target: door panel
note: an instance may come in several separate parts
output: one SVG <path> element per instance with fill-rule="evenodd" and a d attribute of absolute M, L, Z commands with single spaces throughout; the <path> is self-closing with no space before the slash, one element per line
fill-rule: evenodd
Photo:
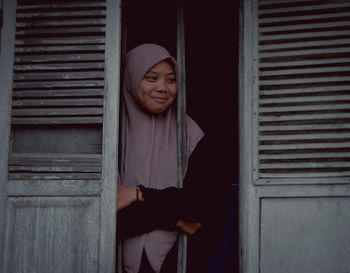
<path fill-rule="evenodd" d="M 116 201 L 119 94 L 120 34 L 120 1 L 68 1 L 17 0 L 4 2 L 5 19 L 3 35 L 1 57 L 1 71 L 8 73 L 1 80 L 2 96 L 7 99 L 2 115 L 1 125 L 4 149 L 1 154 L 1 163 L 5 168 L 0 183 L 1 218 L 5 220 L 0 223 L 1 249 L 1 272 L 115 272 Z"/>
<path fill-rule="evenodd" d="M 5 249 L 5 272 L 97 272 L 98 264 L 98 249 L 99 229 L 97 224 L 99 221 L 99 198 L 95 197 L 12 197 L 8 199 L 7 241 Z"/>
<path fill-rule="evenodd" d="M 287 273 L 298 272 L 346 272 L 350 266 L 350 262 L 348 256 L 350 249 L 350 236 L 348 230 L 350 223 L 350 197 L 323 197 L 301 198 L 261 198 L 261 272 L 268 273 L 283 272 Z"/>
<path fill-rule="evenodd" d="M 350 9 L 348 1 L 244 0 L 241 5 L 240 61 L 240 233 L 242 254 L 241 261 L 241 271 L 250 273 L 285 272 L 345 272 L 350 267 L 347 257 L 350 247 L 350 238 L 346 231 L 349 224 L 349 168 L 350 144 L 348 136 L 349 132 L 349 42 L 349 18 L 343 15 Z"/>

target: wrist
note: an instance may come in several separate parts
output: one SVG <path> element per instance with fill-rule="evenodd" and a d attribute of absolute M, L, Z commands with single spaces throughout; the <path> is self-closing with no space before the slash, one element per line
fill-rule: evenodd
<path fill-rule="evenodd" d="M 136 188 L 136 201 L 139 202 L 144 202 L 143 193 L 141 189 L 145 187 L 141 187 L 140 185 L 137 185 Z"/>

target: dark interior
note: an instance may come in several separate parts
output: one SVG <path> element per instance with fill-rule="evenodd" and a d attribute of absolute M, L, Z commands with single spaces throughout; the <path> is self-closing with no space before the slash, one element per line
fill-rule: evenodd
<path fill-rule="evenodd" d="M 216 181 L 213 181 L 213 186 L 220 188 L 228 189 L 235 196 L 234 200 L 227 201 L 230 208 L 229 212 L 223 212 L 224 218 L 231 217 L 233 221 L 229 227 L 231 233 L 225 240 L 231 241 L 229 250 L 220 248 L 219 240 L 223 238 L 227 224 L 227 218 L 222 221 L 220 230 L 214 228 L 212 233 L 197 240 L 190 240 L 188 263 L 188 272 L 203 272 L 212 265 L 207 260 L 221 252 L 220 256 L 222 260 L 226 254 L 226 271 L 214 271 L 218 272 L 238 272 L 237 246 L 238 226 L 238 194 L 238 84 L 238 15 L 239 1 L 220 1 L 207 5 L 201 2 L 189 1 L 184 1 L 186 57 L 187 112 L 200 126 L 206 134 L 207 147 L 201 156 L 206 159 L 211 161 L 211 167 L 218 175 Z M 123 15 L 128 50 L 139 44 L 147 42 L 156 43 L 166 47 L 172 55 L 176 57 L 177 2 L 173 1 L 152 0 L 144 1 L 129 0 L 124 2 Z M 208 243 L 210 255 L 202 251 L 203 242 Z M 226 196 L 217 196 L 213 202 L 226 200 Z M 203 267 L 199 268 L 191 265 L 202 261 Z M 203 182 L 206 174 L 203 169 Z M 223 190 L 221 194 L 226 194 Z"/>

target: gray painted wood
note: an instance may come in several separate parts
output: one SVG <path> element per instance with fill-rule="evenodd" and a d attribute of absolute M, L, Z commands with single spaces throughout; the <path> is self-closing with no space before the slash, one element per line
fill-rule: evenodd
<path fill-rule="evenodd" d="M 272 273 L 283 272 L 287 273 L 296 272 L 318 272 L 322 273 L 335 272 L 347 272 L 350 267 L 350 261 L 348 258 L 350 251 L 350 238 L 348 230 L 350 223 L 350 198 L 349 197 L 325 197 L 303 198 L 262 198 L 261 209 L 261 273 Z"/>
<path fill-rule="evenodd" d="M 186 88 L 185 53 L 185 30 L 184 5 L 183 0 L 177 0 L 177 61 L 179 69 L 179 77 L 180 77 L 177 95 L 177 129 L 178 149 L 177 153 L 178 171 L 178 185 L 181 189 L 183 186 L 183 174 L 185 173 L 186 163 L 187 147 L 186 116 Z M 179 236 L 178 243 L 177 273 L 186 273 L 187 259 L 187 236 L 183 234 Z"/>
<path fill-rule="evenodd" d="M 4 272 L 58 272 L 63 273 L 72 272 L 97 272 L 98 264 L 98 248 L 96 248 L 99 238 L 99 226 L 95 224 L 98 223 L 100 215 L 99 206 L 99 198 L 93 197 L 30 197 L 16 198 L 9 198 L 8 225 L 5 258 L 5 262 Z"/>
<path fill-rule="evenodd" d="M 79 180 L 78 181 L 76 177 L 74 180 L 65 179 L 65 180 L 60 179 L 56 180 L 51 179 L 47 180 L 42 179 L 38 180 L 14 180 L 9 180 L 7 187 L 7 192 L 8 196 L 33 196 L 37 195 L 44 196 L 75 196 L 79 195 L 88 196 L 100 196 L 101 192 L 101 179 L 97 180 L 93 180 L 90 175 L 87 179 Z"/>
<path fill-rule="evenodd" d="M 254 178 L 254 169 L 253 165 L 255 153 L 253 148 L 256 144 L 253 132 L 254 116 L 256 116 L 256 109 L 252 108 L 253 103 L 256 98 L 254 91 L 256 87 L 257 79 L 256 69 L 257 65 L 257 33 L 253 30 L 256 30 L 256 14 L 257 10 L 255 1 L 246 0 L 241 2 L 240 9 L 239 60 L 239 143 L 240 150 L 239 159 L 239 192 L 239 218 L 240 224 L 239 228 L 240 258 L 240 272 L 245 273 L 259 273 L 259 200 L 256 196 L 256 186 L 253 185 Z"/>
<path fill-rule="evenodd" d="M 14 50 L 15 27 L 16 1 L 1 1 L 6 12 L 4 12 L 3 25 L 1 29 L 0 65 L 0 129 L 0 176 L 0 219 L 2 219 L 0 222 L 0 271 L 2 271 L 4 265 L 3 261 L 5 245 L 5 236 L 6 220 L 7 210 L 7 171 L 10 135 L 10 114 L 12 79 L 13 70 L 12 69 Z"/>
<path fill-rule="evenodd" d="M 258 137 L 268 134 L 270 138 L 266 141 L 260 141 L 258 148 L 259 155 L 255 164 L 256 182 L 260 184 L 264 181 L 280 178 L 307 178 L 324 177 L 323 183 L 327 183 L 327 177 L 337 177 L 337 183 L 348 183 L 347 178 L 350 172 L 347 156 L 338 156 L 336 160 L 328 154 L 343 153 L 350 153 L 350 143 L 346 135 L 350 122 L 348 93 L 350 86 L 349 62 L 340 59 L 348 56 L 350 49 L 347 37 L 345 33 L 350 24 L 349 17 L 342 16 L 344 10 L 350 7 L 350 3 L 346 1 L 338 1 L 330 3 L 309 2 L 305 5 L 299 2 L 287 1 L 280 5 L 270 5 L 270 1 L 259 1 L 259 47 L 259 97 L 256 101 L 256 107 L 260 113 L 258 119 Z M 262 159 L 260 155 L 266 154 L 285 155 L 286 161 L 275 162 Z M 312 17 L 307 19 L 303 18 L 302 24 L 299 23 L 299 16 L 305 16 L 311 13 Z M 283 23 L 275 21 L 266 21 L 266 19 L 280 17 Z M 297 135 L 322 136 L 322 137 L 306 140 L 304 136 Z M 293 138 L 281 140 L 281 135 L 287 136 L 293 134 Z M 323 155 L 324 161 L 320 160 L 319 154 Z M 333 15 L 333 17 L 325 17 L 324 14 Z M 334 138 L 334 134 L 339 134 L 339 138 Z M 287 160 L 293 154 L 293 160 Z M 265 180 L 258 181 L 259 177 Z M 285 16 L 290 16 L 286 21 Z M 305 183 L 311 180 L 305 179 Z"/>
<path fill-rule="evenodd" d="M 83 127 L 78 128 L 73 126 L 68 128 L 56 125 L 54 131 L 52 127 L 34 128 L 23 127 L 13 130 L 12 139 L 12 153 L 17 153 L 14 155 L 10 154 L 10 159 L 14 156 L 19 157 L 17 154 L 21 153 L 23 159 L 28 156 L 31 157 L 30 153 L 37 153 L 29 161 L 54 161 L 61 158 L 63 160 L 71 162 L 78 161 L 73 158 L 79 158 L 80 162 L 87 162 L 92 158 L 101 160 L 102 142 L 102 133 L 100 127 L 85 128 Z"/>
<path fill-rule="evenodd" d="M 0 182 L 1 219 L 7 219 L 0 223 L 1 249 L 0 272 L 114 272 L 115 252 L 115 217 L 117 166 L 119 83 L 119 39 L 120 18 L 118 1 L 109 0 L 107 4 L 103 1 L 18 6 L 18 18 L 16 43 L 14 39 L 15 1 L 7 1 L 8 16 L 13 15 L 13 22 L 7 22 L 5 28 L 12 27 L 12 40 L 8 37 L 11 33 L 6 32 L 6 50 L 1 52 L 1 83 L 7 92 L 1 92 L 1 138 L 3 142 L 0 161 L 4 168 Z M 10 134 L 10 100 L 13 88 L 11 148 L 8 142 Z M 74 19 L 65 20 L 67 15 L 75 15 Z M 86 12 L 80 8 L 87 7 L 91 10 Z M 61 36 L 51 38 L 49 34 Z"/>
<path fill-rule="evenodd" d="M 350 248 L 350 240 L 347 234 L 350 174 L 348 170 L 350 150 L 348 137 L 349 131 L 347 94 L 349 87 L 348 78 L 349 58 L 339 56 L 348 52 L 343 39 L 335 36 L 344 34 L 340 27 L 349 25 L 344 21 L 342 8 L 350 4 L 346 1 L 339 1 L 324 3 L 310 0 L 305 8 L 305 1 L 293 0 L 280 1 L 272 0 L 244 0 L 241 5 L 240 32 L 240 94 L 240 229 L 241 273 L 290 272 L 346 272 L 349 267 L 347 256 Z M 338 8 L 339 13 L 330 13 Z M 298 24 L 298 20 L 304 20 L 303 24 Z M 339 29 L 332 29 L 338 23 Z M 323 32 L 320 27 L 328 27 Z M 328 18 L 333 18 L 331 22 L 327 23 Z M 320 41 L 314 39 L 318 35 Z M 317 19 L 324 20 L 321 24 Z"/>
<path fill-rule="evenodd" d="M 108 26 L 106 34 L 106 49 L 105 64 L 106 64 L 104 120 L 103 133 L 103 158 L 101 205 L 101 219 L 99 263 L 99 272 L 115 273 L 116 253 L 116 195 L 118 175 L 118 137 L 119 133 L 118 129 L 119 115 L 119 104 L 121 48 L 121 0 L 107 0 L 107 14 L 106 21 Z"/>
<path fill-rule="evenodd" d="M 124 175 L 125 152 L 126 138 L 126 110 L 125 103 L 122 98 L 120 101 L 120 126 L 119 124 L 120 131 L 119 148 L 120 146 L 119 152 L 120 156 L 119 165 L 119 174 L 120 178 L 118 182 L 121 185 Z M 122 2 L 121 11 L 122 20 L 121 25 L 122 23 L 121 30 L 121 49 L 122 63 L 127 53 L 127 31 L 126 22 L 127 16 L 125 10 L 125 3 Z M 120 240 L 117 247 L 118 249 L 117 265 L 117 269 L 116 269 L 118 273 L 123 271 L 123 244 L 121 240 Z"/>

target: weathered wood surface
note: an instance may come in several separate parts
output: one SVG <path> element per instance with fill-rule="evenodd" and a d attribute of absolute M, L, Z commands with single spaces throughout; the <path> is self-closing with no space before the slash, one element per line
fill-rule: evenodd
<path fill-rule="evenodd" d="M 179 70 L 179 77 L 180 77 L 178 89 L 177 100 L 177 136 L 178 140 L 177 144 L 178 148 L 177 153 L 178 177 L 178 185 L 181 189 L 183 186 L 183 176 L 185 172 L 186 166 L 187 145 L 186 118 L 186 83 L 185 58 L 186 54 L 185 49 L 185 33 L 184 0 L 177 0 L 177 59 Z M 177 273 L 186 273 L 187 265 L 187 239 L 186 235 L 182 234 L 178 240 Z"/>
<path fill-rule="evenodd" d="M 15 64 L 14 71 L 12 124 L 52 124 L 101 124 L 103 120 L 103 103 L 105 44 L 106 20 L 106 4 L 102 1 L 86 2 L 86 6 L 79 2 L 64 3 L 49 3 L 41 5 L 28 5 L 18 6 L 17 15 L 15 51 Z M 71 106 L 77 106 L 74 110 Z"/>
<path fill-rule="evenodd" d="M 106 16 L 107 10 L 105 1 L 69 2 L 17 6 L 17 24 L 12 23 L 14 40 L 7 46 L 11 49 L 9 71 L 7 91 L 12 91 L 12 118 L 7 117 L 7 134 L 11 126 L 8 122 L 12 121 L 11 148 L 4 156 L 8 173 L 2 172 L 6 177 L 1 185 L 1 218 L 6 220 L 6 241 L 4 236 L 5 228 L 1 223 L 0 235 L 1 239 L 0 272 L 51 272 L 55 273 L 96 272 L 114 272 L 115 246 L 115 208 L 117 169 L 118 118 L 119 88 L 119 52 L 115 47 L 120 43 L 118 22 L 120 18 L 118 1 L 108 1 L 109 29 L 106 25 Z M 107 31 L 110 35 L 109 46 L 105 45 Z M 15 1 L 5 0 L 13 3 L 13 15 L 15 15 Z M 10 92 L 7 101 L 10 107 Z M 107 78 L 105 66 L 109 73 Z M 9 147 L 8 142 L 4 147 Z"/>
<path fill-rule="evenodd" d="M 3 13 L 3 25 L 1 29 L 0 40 L 1 43 L 0 48 L 0 171 L 0 240 L 0 271 L 3 272 L 4 265 L 4 261 L 6 237 L 6 222 L 5 220 L 7 216 L 7 176 L 9 145 L 10 138 L 11 94 L 12 79 L 13 73 L 12 65 L 14 61 L 14 47 L 13 47 L 15 35 L 15 25 L 16 1 L 1 1 L 3 9 L 7 11 Z"/>
<path fill-rule="evenodd" d="M 240 263 L 242 272 L 323 272 L 348 270 L 349 264 L 345 257 L 348 253 L 350 242 L 345 232 L 348 225 L 347 208 L 349 204 L 350 168 L 350 137 L 349 102 L 350 80 L 349 76 L 350 62 L 349 53 L 350 1 L 258 0 L 244 0 L 242 4 L 240 42 L 240 95 L 240 224 L 241 258 Z"/>
<path fill-rule="evenodd" d="M 66 180 L 43 180 L 45 179 L 37 180 L 9 180 L 7 187 L 8 196 L 80 196 L 100 196 L 102 190 L 101 187 L 101 180 L 86 179 L 80 180 L 74 178 L 74 180 L 64 179 Z"/>
<path fill-rule="evenodd" d="M 272 273 L 283 272 L 287 273 L 298 272 L 339 272 L 346 271 L 350 266 L 350 261 L 347 259 L 349 252 L 350 237 L 347 228 L 350 224 L 349 215 L 350 201 L 350 197 L 335 197 L 301 198 L 261 198 L 261 213 L 261 273 Z"/>
<path fill-rule="evenodd" d="M 119 104 L 121 49 L 121 0 L 107 0 L 107 8 L 106 21 L 108 26 L 106 34 L 106 51 L 105 60 L 107 73 L 106 74 L 104 113 L 103 128 L 102 175 L 101 210 L 100 224 L 99 263 L 98 272 L 114 273 L 116 270 L 116 207 L 117 197 L 116 195 L 118 179 L 118 147 L 119 125 Z"/>
<path fill-rule="evenodd" d="M 307 3 L 289 0 L 278 3 L 274 1 L 263 0 L 257 2 L 259 44 L 258 48 L 259 70 L 257 116 L 259 134 L 257 138 L 258 144 L 259 160 L 256 164 L 258 176 L 264 179 L 272 178 L 309 177 L 338 177 L 340 184 L 342 179 L 350 174 L 349 160 L 350 148 L 349 132 L 350 126 L 350 72 L 350 51 L 349 40 L 350 21 L 349 17 L 350 3 L 346 1 L 323 2 L 311 1 Z M 274 156 L 280 161 L 273 161 Z"/>
<path fill-rule="evenodd" d="M 98 264 L 98 255 L 99 225 L 95 224 L 99 222 L 100 213 L 98 197 L 14 197 L 9 199 L 8 223 L 4 272 L 65 272 L 69 273 L 78 272 L 97 272 Z"/>

